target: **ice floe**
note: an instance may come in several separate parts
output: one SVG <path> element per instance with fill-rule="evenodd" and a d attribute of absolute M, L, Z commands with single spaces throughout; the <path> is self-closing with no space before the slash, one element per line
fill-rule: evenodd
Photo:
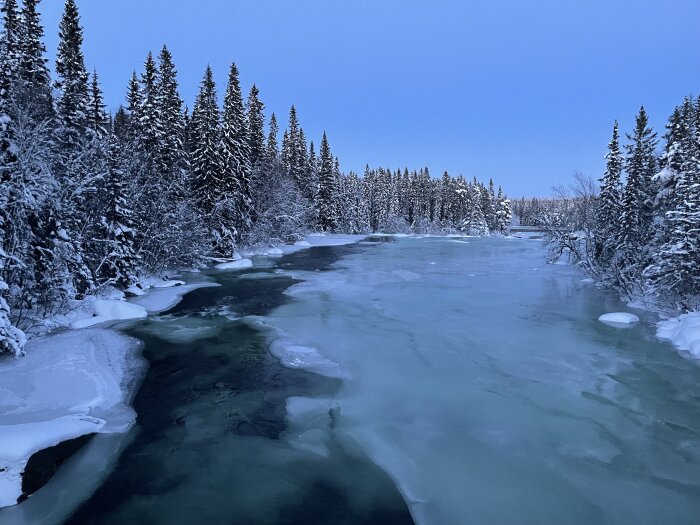
<path fill-rule="evenodd" d="M 600 321 L 609 325 L 617 327 L 625 327 L 635 323 L 639 322 L 639 318 L 637 315 L 625 312 L 615 312 L 602 315 L 597 319 Z"/>

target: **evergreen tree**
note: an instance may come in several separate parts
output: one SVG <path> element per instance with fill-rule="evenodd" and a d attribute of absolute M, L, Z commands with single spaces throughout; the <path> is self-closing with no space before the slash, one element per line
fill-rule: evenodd
<path fill-rule="evenodd" d="M 108 172 L 105 184 L 105 192 L 108 200 L 101 223 L 104 233 L 104 237 L 108 250 L 98 269 L 98 276 L 121 289 L 125 289 L 135 282 L 138 265 L 138 258 L 134 248 L 133 213 L 128 203 L 124 182 L 125 174 L 121 167 L 120 160 L 119 146 L 116 138 L 111 138 L 109 148 L 109 157 Z"/>
<path fill-rule="evenodd" d="M 335 207 L 337 189 L 334 168 L 333 158 L 325 131 L 321 142 L 320 155 L 319 191 L 318 200 L 319 225 L 322 231 L 329 232 L 335 231 L 337 224 L 337 211 Z"/>
<path fill-rule="evenodd" d="M 67 145 L 74 145 L 82 139 L 88 126 L 89 102 L 88 73 L 85 66 L 82 50 L 83 33 L 77 8 L 74 0 L 66 0 L 65 7 L 60 25 L 59 36 L 59 44 L 56 62 L 56 69 L 57 79 L 54 86 L 59 93 L 56 105 L 60 129 L 59 135 L 63 143 Z"/>
<path fill-rule="evenodd" d="M 270 118 L 268 139 L 267 140 L 265 156 L 267 164 L 271 165 L 277 162 L 280 154 L 278 146 L 277 136 L 279 132 L 279 128 L 275 114 L 273 113 Z"/>
<path fill-rule="evenodd" d="M 155 83 L 155 111 L 159 136 L 156 160 L 159 173 L 168 194 L 174 198 L 182 198 L 185 191 L 185 183 L 184 179 L 187 168 L 187 157 L 185 143 L 185 121 L 183 111 L 183 103 L 178 91 L 177 74 L 170 51 L 164 44 L 159 56 L 159 63 Z"/>
<path fill-rule="evenodd" d="M 18 104 L 29 111 L 34 118 L 41 119 L 51 118 L 53 114 L 53 105 L 51 93 L 51 85 L 49 72 L 45 56 L 46 50 L 43 40 L 44 32 L 38 11 L 39 0 L 24 0 L 20 18 L 18 77 L 19 81 L 18 92 L 14 95 Z"/>
<path fill-rule="evenodd" d="M 264 105 L 259 98 L 259 91 L 255 84 L 252 85 L 246 104 L 246 125 L 248 132 L 248 143 L 250 162 L 251 166 L 255 166 L 264 159 L 265 153 L 264 114 L 263 115 Z"/>
<path fill-rule="evenodd" d="M 627 179 L 623 198 L 622 221 L 622 240 L 628 252 L 638 252 L 648 239 L 649 231 L 651 225 L 653 202 L 654 196 L 652 179 L 656 170 L 656 160 L 654 151 L 656 146 L 656 135 L 648 125 L 648 117 L 645 110 L 642 106 L 636 118 L 636 123 L 634 133 L 628 136 L 630 143 L 627 147 L 626 169 Z"/>
<path fill-rule="evenodd" d="M 233 63 L 229 75 L 227 90 L 225 95 L 221 134 L 221 152 L 224 174 L 224 185 L 219 189 L 236 203 L 235 228 L 237 232 L 236 242 L 240 241 L 242 235 L 249 231 L 252 224 L 252 207 L 250 191 L 250 179 L 251 171 L 249 139 L 237 68 Z"/>
<path fill-rule="evenodd" d="M 218 188 L 222 183 L 222 166 L 219 152 L 220 134 L 220 119 L 217 101 L 216 89 L 211 68 L 207 67 L 194 108 L 192 118 L 192 132 L 195 148 L 192 154 L 192 168 L 193 184 L 200 206 L 205 214 L 211 214 L 218 199 Z"/>
<path fill-rule="evenodd" d="M 618 124 L 616 120 L 613 127 L 613 133 L 606 157 L 607 166 L 606 171 L 601 181 L 601 187 L 596 215 L 595 240 L 595 256 L 598 261 L 605 263 L 609 261 L 616 248 L 616 242 L 619 230 L 622 211 L 621 205 L 622 193 L 621 175 L 624 159 L 620 150 Z"/>
<path fill-rule="evenodd" d="M 102 91 L 100 87 L 96 69 L 92 76 L 92 80 L 90 89 L 89 110 L 88 120 L 89 126 L 98 137 L 104 136 L 109 126 L 109 120 L 106 113 Z"/>

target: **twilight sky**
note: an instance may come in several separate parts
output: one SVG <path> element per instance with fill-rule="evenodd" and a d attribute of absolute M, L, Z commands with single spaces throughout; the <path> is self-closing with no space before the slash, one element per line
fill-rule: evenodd
<path fill-rule="evenodd" d="M 206 65 L 212 64 L 221 96 L 229 64 L 237 62 L 245 93 L 255 81 L 269 114 L 274 111 L 284 126 L 290 104 L 296 104 L 306 135 L 317 143 L 324 128 L 344 170 L 363 171 L 364 165 L 417 168 L 426 164 L 434 177 L 445 171 L 483 179 L 493 178 L 512 196 L 550 195 L 552 185 L 568 181 L 576 168 L 599 178 L 604 168 L 604 155 L 614 119 L 619 118 L 623 130 L 629 130 L 640 104 L 646 105 L 655 126 L 661 129 L 672 109 L 687 93 L 700 91 L 700 2 L 696 0 L 351 0 L 245 0 L 77 0 L 85 30 L 85 51 L 88 68 L 97 67 L 111 109 L 121 104 L 132 69 L 139 71 L 147 52 L 167 43 L 175 57 L 183 99 L 191 106 Z M 41 5 L 49 55 L 53 62 L 63 0 L 44 0 Z"/>

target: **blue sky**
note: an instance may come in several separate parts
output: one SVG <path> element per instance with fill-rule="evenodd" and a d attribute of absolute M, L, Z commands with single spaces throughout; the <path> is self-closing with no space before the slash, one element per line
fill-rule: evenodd
<path fill-rule="evenodd" d="M 213 67 L 221 94 L 230 62 L 237 62 L 245 91 L 254 81 L 260 89 L 268 117 L 273 110 L 285 123 L 289 106 L 294 102 L 308 137 L 319 140 L 324 128 L 344 170 L 363 171 L 364 165 L 417 168 L 426 164 L 437 177 L 446 169 L 453 175 L 492 177 L 512 196 L 550 195 L 552 185 L 569 180 L 574 169 L 600 177 L 613 119 L 618 118 L 624 131 L 630 129 L 640 104 L 646 105 L 655 126 L 662 127 L 668 115 L 686 93 L 700 91 L 700 3 L 696 0 L 492 0 L 474 1 L 352 0 L 242 1 L 234 0 L 77 0 L 85 30 L 85 52 L 88 66 L 99 69 L 109 106 L 115 108 L 122 100 L 132 69 L 139 71 L 147 52 L 167 43 L 175 57 L 183 98 L 191 105 L 207 62 Z M 62 0 L 44 0 L 41 5 L 50 59 L 54 57 Z"/>

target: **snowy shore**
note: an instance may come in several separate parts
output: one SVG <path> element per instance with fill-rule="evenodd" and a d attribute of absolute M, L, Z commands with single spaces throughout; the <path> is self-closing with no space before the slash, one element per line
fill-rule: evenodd
<path fill-rule="evenodd" d="M 103 434 L 124 433 L 134 424 L 136 416 L 130 404 L 146 365 L 139 352 L 139 341 L 108 328 L 118 322 L 141 319 L 174 307 L 184 295 L 196 289 L 218 285 L 205 279 L 194 282 L 175 280 L 149 279 L 128 290 L 132 297 L 127 300 L 117 297 L 87 298 L 68 314 L 56 317 L 46 322 L 46 329 L 61 328 L 63 332 L 33 338 L 27 343 L 25 356 L 17 359 L 7 358 L 0 360 L 0 495 L 0 508 L 15 505 L 22 496 L 22 476 L 29 458 L 37 452 L 75 438 L 97 433 Z M 335 246 L 355 243 L 366 237 L 362 235 L 310 235 L 295 244 L 245 250 L 244 257 L 275 257 L 316 246 Z M 250 268 L 253 262 L 234 266 Z"/>
<path fill-rule="evenodd" d="M 14 505 L 22 494 L 22 475 L 28 460 L 34 453 L 74 438 L 95 433 L 125 433 L 135 420 L 135 414 L 129 405 L 145 364 L 138 351 L 139 341 L 110 330 L 90 328 L 29 340 L 24 358 L 3 360 L 0 364 L 0 468 L 0 507 Z"/>

